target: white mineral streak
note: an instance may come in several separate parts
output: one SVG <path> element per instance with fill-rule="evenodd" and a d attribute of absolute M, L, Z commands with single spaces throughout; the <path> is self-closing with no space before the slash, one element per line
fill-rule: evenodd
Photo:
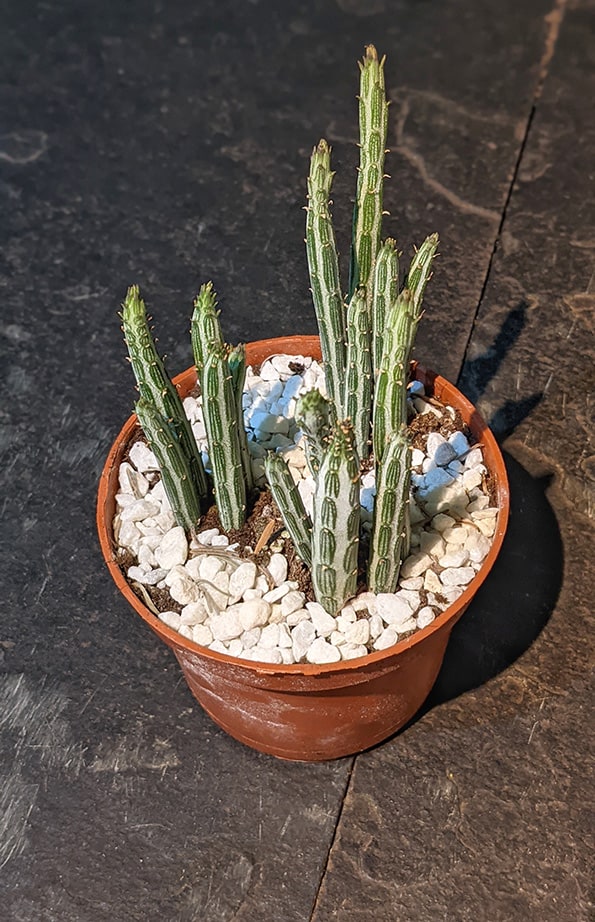
<path fill-rule="evenodd" d="M 316 602 L 307 600 L 297 583 L 288 579 L 288 561 L 282 553 L 273 552 L 265 570 L 252 560 L 239 558 L 229 539 L 216 528 L 204 529 L 189 544 L 182 528 L 175 525 L 154 455 L 143 441 L 135 443 L 120 468 L 113 532 L 120 548 L 136 558 L 127 571 L 128 578 L 143 585 L 165 587 L 182 611 L 162 611 L 158 618 L 185 637 L 216 652 L 271 664 L 309 663 L 323 665 L 361 657 L 372 651 L 388 649 L 410 633 L 426 628 L 466 590 L 489 553 L 499 511 L 490 505 L 481 446 L 471 446 L 462 431 L 446 437 L 432 431 L 426 438 L 425 449 L 412 450 L 411 553 L 403 564 L 395 593 L 359 593 L 334 618 Z M 306 506 L 311 511 L 314 482 L 308 470 L 301 436 L 294 419 L 297 398 L 315 386 L 324 391 L 324 374 L 318 362 L 303 356 L 275 355 L 262 364 L 259 375 L 248 369 L 243 405 L 254 475 L 262 484 L 266 451 L 277 450 L 283 455 Z M 206 438 L 200 397 L 185 397 L 184 406 L 208 466 Z M 363 528 L 370 529 L 375 497 L 374 471 L 363 474 L 360 494 Z M 415 381 L 412 402 L 418 412 L 440 415 L 442 411 L 423 399 L 423 387 Z"/>

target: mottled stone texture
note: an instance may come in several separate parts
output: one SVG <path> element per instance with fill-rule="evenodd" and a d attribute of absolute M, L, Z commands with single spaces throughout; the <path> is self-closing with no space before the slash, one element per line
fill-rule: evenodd
<path fill-rule="evenodd" d="M 591 101 L 595 95 L 595 53 L 593 8 L 583 3 L 566 14 L 541 96 L 535 110 L 487 286 L 461 378 L 462 388 L 488 418 L 499 437 L 509 436 L 506 447 L 535 472 L 554 471 L 569 502 L 580 514 L 595 515 L 595 447 L 592 440 L 595 337 L 595 197 L 593 193 L 593 151 L 595 147 L 595 121 Z"/>
<path fill-rule="evenodd" d="M 586 668 L 590 646 L 583 592 L 588 564 L 587 520 L 573 515 L 594 471 L 583 442 L 588 404 L 582 392 L 572 393 L 570 369 L 587 375 L 593 213 L 588 214 L 592 91 L 587 84 L 593 4 L 532 0 L 418 2 L 414 0 L 255 0 L 35 2 L 4 4 L 0 42 L 1 530 L 3 601 L 0 641 L 0 852 L 2 917 L 14 922 L 226 922 L 537 920 L 587 920 Z M 193 702 L 168 651 L 157 644 L 117 595 L 98 555 L 93 518 L 97 478 L 103 459 L 135 396 L 115 313 L 128 283 L 138 282 L 149 300 L 172 372 L 189 365 L 188 317 L 198 282 L 214 278 L 230 340 L 314 330 L 302 245 L 305 176 L 310 147 L 324 134 L 334 146 L 338 235 L 345 258 L 355 175 L 356 60 L 369 40 L 387 52 L 392 113 L 388 227 L 406 252 L 430 230 L 444 237 L 417 350 L 427 364 L 455 378 L 466 358 L 463 382 L 508 439 L 514 518 L 502 558 L 474 608 L 458 626 L 435 690 L 422 716 L 390 743 L 356 759 L 325 765 L 287 765 L 248 750 L 222 734 Z"/>

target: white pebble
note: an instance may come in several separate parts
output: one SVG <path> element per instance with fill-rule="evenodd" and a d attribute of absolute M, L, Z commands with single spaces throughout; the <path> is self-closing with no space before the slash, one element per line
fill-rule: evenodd
<path fill-rule="evenodd" d="M 207 555 L 197 558 L 199 561 L 199 570 L 200 578 L 209 582 L 213 582 L 218 574 L 224 569 L 224 561 L 219 557 Z"/>
<path fill-rule="evenodd" d="M 328 637 L 336 628 L 337 624 L 336 618 L 327 613 L 323 606 L 316 602 L 307 602 L 306 608 L 318 635 L 324 638 Z"/>
<path fill-rule="evenodd" d="M 207 546 L 211 546 L 213 538 L 219 535 L 219 531 L 217 528 L 213 528 L 202 531 L 198 534 L 197 539 L 200 545 Z"/>
<path fill-rule="evenodd" d="M 159 514 L 160 510 L 159 505 L 145 498 L 136 500 L 131 504 L 127 505 L 122 511 L 121 516 L 123 522 L 140 522 L 151 517 Z"/>
<path fill-rule="evenodd" d="M 482 473 L 477 467 L 466 471 L 463 475 L 463 486 L 468 492 L 481 485 L 483 477 L 482 478 Z"/>
<path fill-rule="evenodd" d="M 227 536 L 222 534 L 220 534 L 213 537 L 211 542 L 211 546 L 216 547 L 227 547 L 229 544 L 229 540 Z"/>
<path fill-rule="evenodd" d="M 240 635 L 240 639 L 242 642 L 244 648 L 247 649 L 254 647 L 260 641 L 261 630 L 258 626 L 249 630 L 245 631 Z"/>
<path fill-rule="evenodd" d="M 447 568 L 441 572 L 440 579 L 443 585 L 447 587 L 466 585 L 475 577 L 475 570 L 471 567 L 460 567 L 456 568 Z"/>
<path fill-rule="evenodd" d="M 284 617 L 303 608 L 304 607 L 305 597 L 303 592 L 295 590 L 292 590 L 282 597 L 281 602 L 281 610 Z"/>
<path fill-rule="evenodd" d="M 306 620 L 310 620 L 310 616 L 308 611 L 304 608 L 290 614 L 285 619 L 288 626 L 292 627 L 296 625 L 301 621 Z"/>
<path fill-rule="evenodd" d="M 209 627 L 205 624 L 195 624 L 192 629 L 193 641 L 198 644 L 204 646 L 209 646 L 213 641 L 212 633 Z"/>
<path fill-rule="evenodd" d="M 421 629 L 427 626 L 435 620 L 435 614 L 433 610 L 430 606 L 425 606 L 418 612 L 417 619 L 417 627 Z"/>
<path fill-rule="evenodd" d="M 469 560 L 469 554 L 465 547 L 460 547 L 455 550 L 451 550 L 439 559 L 438 563 L 443 568 L 455 568 L 464 566 Z"/>
<path fill-rule="evenodd" d="M 463 525 L 458 525 L 447 529 L 443 532 L 443 536 L 447 544 L 456 545 L 464 545 L 467 541 L 469 532 L 467 526 Z"/>
<path fill-rule="evenodd" d="M 483 534 L 474 531 L 470 534 L 467 546 L 470 560 L 474 563 L 481 563 L 487 555 L 491 546 L 491 542 L 488 537 Z"/>
<path fill-rule="evenodd" d="M 240 620 L 238 611 L 233 609 L 228 609 L 219 615 L 210 617 L 210 627 L 215 640 L 228 641 L 237 638 L 242 634 L 244 629 Z"/>
<path fill-rule="evenodd" d="M 422 575 L 431 565 L 432 561 L 430 556 L 424 553 L 417 553 L 419 554 L 410 555 L 403 563 L 401 569 L 401 575 L 405 578 L 413 577 Z"/>
<path fill-rule="evenodd" d="M 365 656 L 367 655 L 368 651 L 367 647 L 364 645 L 359 645 L 350 643 L 346 643 L 338 649 L 343 660 L 349 660 Z"/>
<path fill-rule="evenodd" d="M 404 599 L 398 598 L 395 594 L 387 593 L 382 593 L 377 595 L 377 612 L 388 625 L 397 625 L 411 617 L 411 609 L 408 603 Z"/>
<path fill-rule="evenodd" d="M 406 589 L 414 590 L 416 591 L 422 588 L 424 581 L 422 576 L 405 579 L 401 579 L 399 584 L 401 588 Z"/>
<path fill-rule="evenodd" d="M 169 571 L 164 579 L 168 586 L 171 597 L 183 606 L 200 600 L 201 596 L 199 587 L 188 575 L 181 566 Z"/>
<path fill-rule="evenodd" d="M 214 640 L 210 645 L 209 643 L 209 649 L 215 652 L 226 654 L 228 653 L 227 648 L 223 642 L 218 640 Z"/>
<path fill-rule="evenodd" d="M 370 625 L 368 619 L 361 619 L 351 624 L 345 632 L 346 641 L 350 644 L 359 645 L 363 645 L 367 644 L 370 638 Z"/>
<path fill-rule="evenodd" d="M 144 473 L 152 471 L 159 471 L 159 466 L 157 460 L 154 454 L 144 442 L 140 441 L 134 444 L 130 450 L 129 455 L 129 459 L 139 472 Z"/>
<path fill-rule="evenodd" d="M 341 654 L 338 648 L 329 643 L 323 637 L 317 637 L 309 647 L 306 653 L 306 658 L 309 663 L 316 664 L 325 664 L 335 662 L 341 660 Z"/>
<path fill-rule="evenodd" d="M 277 647 L 279 640 L 279 624 L 275 623 L 271 623 L 262 628 L 259 644 L 263 647 Z"/>
<path fill-rule="evenodd" d="M 435 558 L 442 556 L 445 552 L 445 545 L 440 533 L 422 531 L 420 534 L 420 551 L 425 554 L 429 554 Z"/>
<path fill-rule="evenodd" d="M 439 513 L 433 517 L 431 524 L 433 529 L 439 532 L 443 532 L 456 524 L 456 520 L 447 514 Z"/>
<path fill-rule="evenodd" d="M 288 563 L 284 555 L 277 553 L 271 555 L 267 568 L 267 569 L 276 587 L 280 586 L 287 579 Z"/>
<path fill-rule="evenodd" d="M 384 628 L 384 624 L 380 615 L 375 614 L 370 616 L 369 620 L 370 628 L 370 637 L 374 640 L 383 632 Z"/>
<path fill-rule="evenodd" d="M 228 645 L 228 651 L 229 655 L 239 657 L 242 655 L 244 647 L 240 638 L 235 638 L 230 641 Z"/>
<path fill-rule="evenodd" d="M 188 544 L 184 530 L 181 526 L 176 526 L 164 536 L 162 541 L 155 550 L 155 556 L 160 566 L 166 569 L 170 569 L 175 566 L 184 564 L 188 555 Z"/>
<path fill-rule="evenodd" d="M 316 635 L 315 628 L 311 621 L 302 620 L 291 631 L 293 655 L 297 663 L 305 656 L 307 651 L 314 640 Z"/>
<path fill-rule="evenodd" d="M 191 625 L 195 625 L 203 623 L 208 618 L 208 613 L 205 604 L 201 599 L 199 601 L 190 603 L 184 606 L 181 613 L 181 620 L 182 624 Z"/>
<path fill-rule="evenodd" d="M 483 457 L 482 453 L 481 448 L 477 447 L 473 447 L 467 455 L 464 462 L 467 469 L 471 469 L 475 467 L 483 462 Z"/>
<path fill-rule="evenodd" d="M 264 594 L 263 599 L 271 604 L 278 602 L 287 594 L 290 592 L 290 587 L 289 582 L 285 581 L 285 582 Z"/>
<path fill-rule="evenodd" d="M 246 591 L 253 589 L 257 574 L 257 567 L 253 562 L 247 561 L 233 570 L 229 580 L 229 584 L 230 604 L 233 604 L 243 597 Z"/>
<path fill-rule="evenodd" d="M 434 570 L 430 569 L 425 573 L 424 584 L 424 588 L 427 592 L 440 593 L 442 590 L 442 584 L 437 573 Z"/>
<path fill-rule="evenodd" d="M 178 630 L 181 625 L 181 618 L 179 613 L 172 611 L 165 611 L 159 613 L 158 617 L 162 621 L 168 626 L 176 630 Z"/>
<path fill-rule="evenodd" d="M 239 604 L 238 609 L 239 618 L 244 631 L 267 624 L 271 611 L 271 605 L 263 599 L 255 599 Z"/>
<path fill-rule="evenodd" d="M 373 644 L 374 649 L 379 650 L 385 649 L 390 647 L 397 643 L 398 637 L 397 633 L 392 627 L 386 627 Z"/>

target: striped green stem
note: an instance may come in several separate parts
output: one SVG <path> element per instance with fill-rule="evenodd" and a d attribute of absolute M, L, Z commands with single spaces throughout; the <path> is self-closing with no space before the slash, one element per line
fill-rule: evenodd
<path fill-rule="evenodd" d="M 140 424 L 151 448 L 155 455 L 160 468 L 163 485 L 177 523 L 183 527 L 186 532 L 194 533 L 199 522 L 201 511 L 200 498 L 196 491 L 192 478 L 187 458 L 178 438 L 168 423 L 151 402 L 141 398 L 134 407 Z"/>
<path fill-rule="evenodd" d="M 197 296 L 194 301 L 194 308 L 191 320 L 191 341 L 198 379 L 200 381 L 204 366 L 211 351 L 224 345 L 219 319 L 219 313 L 216 309 L 217 301 L 212 281 L 202 285 Z"/>
<path fill-rule="evenodd" d="M 254 489 L 253 471 L 248 446 L 247 434 L 244 422 L 243 399 L 243 392 L 246 374 L 246 353 L 244 344 L 239 344 L 229 350 L 228 361 L 232 379 L 232 386 L 235 398 L 237 426 L 243 472 L 248 493 Z"/>
<path fill-rule="evenodd" d="M 406 400 L 410 353 L 418 322 L 414 312 L 411 293 L 405 288 L 389 311 L 386 328 L 384 348 L 376 382 L 372 432 L 374 455 L 378 464 L 382 461 L 385 449 L 390 442 L 406 423 Z"/>
<path fill-rule="evenodd" d="M 359 124 L 360 128 L 360 158 L 354 214 L 349 289 L 349 298 L 358 286 L 368 286 L 380 247 L 383 206 L 384 167 L 386 148 L 388 113 L 388 104 L 386 98 L 384 74 L 384 57 L 380 62 L 374 45 L 367 45 L 364 60 L 360 64 Z M 371 293 L 369 289 L 368 298 L 371 302 Z"/>
<path fill-rule="evenodd" d="M 388 238 L 383 243 L 378 254 L 374 271 L 374 283 L 372 293 L 373 368 L 376 375 L 380 366 L 384 344 L 386 320 L 390 307 L 395 301 L 398 295 L 399 257 L 395 240 Z"/>
<path fill-rule="evenodd" d="M 324 452 L 329 442 L 336 414 L 334 405 L 317 390 L 311 390 L 299 398 L 297 402 L 295 415 L 296 423 L 303 433 L 305 444 L 305 452 L 308 465 L 313 477 L 317 478 Z"/>
<path fill-rule="evenodd" d="M 354 293 L 348 306 L 347 323 L 348 338 L 347 355 L 347 367 L 344 404 L 346 417 L 352 422 L 357 453 L 362 460 L 367 458 L 369 453 L 370 423 L 372 400 L 372 370 L 371 337 L 365 288 L 358 288 Z"/>
<path fill-rule="evenodd" d="M 432 265 L 439 241 L 438 233 L 434 233 L 426 238 L 414 255 L 410 267 L 405 287 L 409 289 L 412 295 L 414 311 L 419 321 L 421 315 L 423 298 L 427 284 L 431 276 Z"/>
<path fill-rule="evenodd" d="M 334 401 L 339 415 L 341 415 L 342 383 L 346 361 L 345 332 L 345 311 L 340 283 L 338 259 L 330 206 L 330 192 L 334 174 L 330 168 L 330 147 L 323 138 L 312 152 L 308 182 L 308 204 L 306 210 L 306 248 L 312 295 L 320 333 L 321 347 L 328 394 Z"/>
<path fill-rule="evenodd" d="M 238 433 L 237 413 L 231 373 L 227 359 L 225 347 L 218 347 L 207 356 L 201 378 L 201 388 L 203 400 L 203 413 L 207 435 L 216 502 L 221 523 L 225 531 L 239 529 L 245 520 L 246 504 L 246 487 L 244 479 Z"/>
<path fill-rule="evenodd" d="M 312 564 L 312 523 L 306 511 L 300 494 L 285 460 L 282 456 L 274 452 L 268 452 L 265 458 L 265 472 L 273 496 L 281 513 L 286 528 L 292 540 L 298 555 L 309 568 Z"/>
<path fill-rule="evenodd" d="M 368 588 L 374 593 L 391 593 L 396 590 L 400 567 L 405 551 L 407 527 L 411 463 L 411 447 L 403 431 L 391 439 L 386 449 L 383 459 L 376 469 L 376 491 L 368 568 Z"/>
<path fill-rule="evenodd" d="M 163 361 L 157 352 L 155 344 L 149 325 L 144 301 L 140 297 L 138 286 L 130 286 L 123 304 L 121 317 L 126 344 L 141 398 L 145 401 L 151 403 L 172 428 L 185 454 L 193 483 L 199 496 L 206 498 L 208 491 L 207 478 L 197 444 L 177 390 L 166 373 Z"/>
<path fill-rule="evenodd" d="M 359 474 L 359 463 L 355 449 L 352 429 L 349 423 L 337 423 L 334 428 L 330 443 L 323 457 L 314 494 L 312 542 L 312 578 L 316 599 L 334 617 L 348 599 L 355 595 L 357 587 L 357 565 L 360 521 Z"/>

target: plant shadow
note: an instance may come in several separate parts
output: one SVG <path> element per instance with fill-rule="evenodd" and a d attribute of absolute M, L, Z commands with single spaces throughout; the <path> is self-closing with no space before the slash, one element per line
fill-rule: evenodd
<path fill-rule="evenodd" d="M 509 666 L 528 649 L 547 623 L 557 601 L 563 574 L 563 546 L 557 521 L 546 495 L 550 477 L 533 478 L 511 455 L 503 452 L 510 485 L 510 520 L 502 549 L 488 578 L 475 597 L 469 609 L 453 630 L 441 669 L 431 693 L 418 717 L 435 706 L 483 684 Z M 527 302 L 521 301 L 508 313 L 492 344 L 477 358 L 464 361 L 457 387 L 475 404 L 499 370 L 506 354 L 515 344 L 526 324 Z M 508 399 L 494 412 L 488 423 L 495 436 L 502 442 L 540 402 L 544 394 L 536 392 L 513 401 Z"/>
<path fill-rule="evenodd" d="M 465 360 L 459 376 L 457 386 L 475 406 L 499 370 L 505 357 L 519 338 L 526 324 L 528 304 L 522 299 L 506 316 L 492 344 L 480 355 L 475 358 Z M 535 392 L 515 400 L 507 399 L 488 421 L 489 428 L 498 439 L 502 440 L 511 434 L 515 429 L 533 410 L 542 401 L 543 392 Z"/>

